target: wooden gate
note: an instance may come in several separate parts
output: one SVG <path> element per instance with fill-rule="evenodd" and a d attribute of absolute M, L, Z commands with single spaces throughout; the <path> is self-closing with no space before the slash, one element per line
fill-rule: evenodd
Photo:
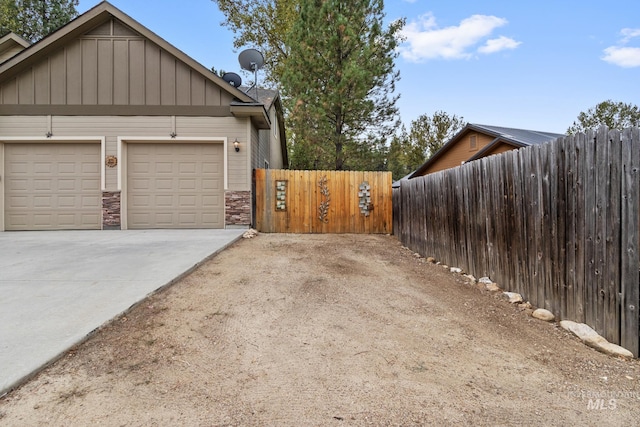
<path fill-rule="evenodd" d="M 392 233 L 392 174 L 388 172 L 326 171 L 302 171 L 258 169 L 254 171 L 255 187 L 255 225 L 258 231 L 280 233 L 337 233 L 388 234 Z"/>

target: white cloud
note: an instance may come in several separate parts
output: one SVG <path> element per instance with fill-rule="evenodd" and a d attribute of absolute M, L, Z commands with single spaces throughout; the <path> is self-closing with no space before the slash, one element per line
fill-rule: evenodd
<path fill-rule="evenodd" d="M 503 36 L 498 37 L 500 38 L 487 40 L 485 44 L 478 49 L 479 53 L 489 54 L 498 52 L 504 50 L 517 48 L 521 43 L 513 39 Z"/>
<path fill-rule="evenodd" d="M 628 47 L 621 47 L 614 46 L 604 49 L 605 56 L 601 58 L 607 62 L 625 68 L 640 67 L 640 48 Z"/>
<path fill-rule="evenodd" d="M 640 29 L 623 28 L 620 33 L 624 37 L 621 41 L 622 44 L 625 44 L 635 37 L 640 37 Z"/>
<path fill-rule="evenodd" d="M 418 62 L 431 59 L 469 59 L 476 51 L 475 47 L 485 39 L 490 36 L 495 29 L 507 24 L 507 20 L 496 16 L 474 15 L 461 21 L 459 25 L 439 28 L 432 13 L 427 13 L 416 20 L 408 23 L 402 31 L 405 41 L 400 49 L 401 56 L 410 61 Z M 506 49 L 513 49 L 521 43 L 506 37 L 499 38 L 487 41 L 485 45 L 477 50 L 482 53 L 493 53 Z"/>
<path fill-rule="evenodd" d="M 617 46 L 611 46 L 603 50 L 605 55 L 601 59 L 611 64 L 626 68 L 640 67 L 640 48 L 636 47 L 629 47 L 623 46 L 636 37 L 640 37 L 640 29 L 625 28 L 620 31 L 622 37 Z"/>

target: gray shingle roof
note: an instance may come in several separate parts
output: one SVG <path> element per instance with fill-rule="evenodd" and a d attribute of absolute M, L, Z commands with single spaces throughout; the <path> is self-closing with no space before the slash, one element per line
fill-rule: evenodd
<path fill-rule="evenodd" d="M 255 99 L 256 99 L 256 91 L 258 98 L 257 100 L 268 108 L 270 107 L 273 101 L 278 94 L 277 90 L 260 87 L 256 88 L 255 86 L 250 87 L 248 86 L 242 85 L 238 87 L 241 91 Z"/>
<path fill-rule="evenodd" d="M 546 132 L 512 128 L 477 124 L 473 124 L 474 127 L 486 130 L 488 132 L 494 133 L 504 138 L 510 139 L 521 143 L 525 145 L 537 145 L 565 136 L 564 134 L 561 134 Z"/>

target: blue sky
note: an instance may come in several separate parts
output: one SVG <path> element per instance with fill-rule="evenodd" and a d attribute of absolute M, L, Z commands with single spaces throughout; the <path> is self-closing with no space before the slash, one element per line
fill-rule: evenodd
<path fill-rule="evenodd" d="M 564 133 L 581 112 L 607 99 L 640 105 L 640 2 L 636 0 L 485 0 L 386 0 L 385 5 L 387 20 L 406 17 L 405 37 L 396 64 L 402 76 L 396 87 L 401 96 L 398 105 L 403 122 L 407 125 L 422 114 L 430 115 L 439 110 L 460 116 L 473 123 Z M 205 66 L 236 72 L 240 71 L 231 31 L 219 24 L 225 19 L 211 0 L 109 0 L 112 4 Z M 98 0 L 80 0 L 78 10 L 81 14 L 97 4 Z"/>

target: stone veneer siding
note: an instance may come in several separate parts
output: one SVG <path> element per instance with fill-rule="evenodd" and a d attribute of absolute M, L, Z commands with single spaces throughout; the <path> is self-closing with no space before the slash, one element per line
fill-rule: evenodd
<path fill-rule="evenodd" d="M 121 194 L 119 191 L 111 192 L 104 191 L 102 194 L 102 229 L 121 229 Z"/>
<path fill-rule="evenodd" d="M 225 225 L 234 225 L 251 226 L 251 191 L 227 191 L 225 194 Z"/>

